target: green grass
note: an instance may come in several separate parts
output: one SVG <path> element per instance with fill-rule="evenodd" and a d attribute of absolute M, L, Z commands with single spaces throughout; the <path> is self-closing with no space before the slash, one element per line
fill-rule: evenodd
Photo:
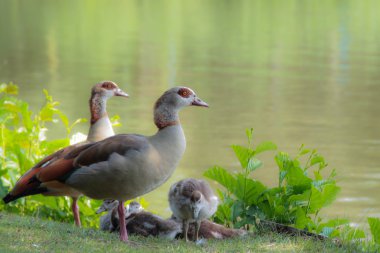
<path fill-rule="evenodd" d="M 0 252 L 71 252 L 147 252 L 151 251 L 158 252 L 262 252 L 344 252 L 356 251 L 347 247 L 339 247 L 330 242 L 322 242 L 302 237 L 291 237 L 272 233 L 256 235 L 252 235 L 242 238 L 227 240 L 209 240 L 202 246 L 195 245 L 195 243 L 186 243 L 181 240 L 169 241 L 156 238 L 146 238 L 134 236 L 130 236 L 131 245 L 120 242 L 117 233 L 109 233 L 87 228 L 78 228 L 71 224 L 63 223 L 31 217 L 22 217 L 17 215 L 1 212 L 0 217 Z"/>

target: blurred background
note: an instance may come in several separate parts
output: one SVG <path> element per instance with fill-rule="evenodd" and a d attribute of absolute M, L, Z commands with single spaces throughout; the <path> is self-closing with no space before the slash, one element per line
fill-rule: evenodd
<path fill-rule="evenodd" d="M 186 177 L 201 177 L 205 170 L 214 165 L 220 165 L 234 171 L 240 166 L 230 147 L 233 144 L 246 144 L 245 129 L 253 126 L 256 143 L 267 139 L 277 143 L 279 150 L 295 155 L 301 144 L 318 150 L 330 164 L 326 172 L 336 167 L 339 184 L 342 188 L 337 201 L 323 212 L 328 217 L 347 217 L 358 223 L 366 222 L 366 216 L 380 216 L 380 84 L 380 1 L 255 1 L 200 0 L 184 1 L 169 0 L 159 1 L 98 1 L 0 0 L 0 82 L 14 82 L 20 86 L 20 97 L 30 103 L 32 108 L 39 108 L 43 102 L 43 88 L 47 89 L 54 99 L 61 102 L 59 108 L 69 116 L 70 120 L 89 116 L 88 101 L 92 85 L 103 80 L 112 80 L 130 94 L 130 99 L 114 98 L 108 102 L 109 115 L 120 114 L 122 126 L 115 129 L 116 133 L 138 133 L 146 135 L 154 134 L 156 130 L 152 120 L 152 106 L 164 90 L 176 85 L 190 86 L 201 98 L 209 103 L 210 108 L 185 108 L 180 115 L 187 140 L 187 150 L 178 168 L 168 182 L 145 197 L 149 203 L 149 210 L 168 216 L 167 192 L 171 183 Z M 273 159 L 275 152 L 262 156 L 265 165 L 254 173 L 254 177 L 270 185 L 277 185 L 277 168 Z M 55 124 L 48 136 L 53 139 L 62 137 L 65 131 Z M 89 126 L 82 124 L 75 129 L 86 134 Z"/>

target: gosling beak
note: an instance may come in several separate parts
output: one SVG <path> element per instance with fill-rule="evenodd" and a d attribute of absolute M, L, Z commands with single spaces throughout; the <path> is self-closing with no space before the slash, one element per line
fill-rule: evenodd
<path fill-rule="evenodd" d="M 128 98 L 130 96 L 122 90 L 120 89 L 119 89 L 115 91 L 115 96 L 120 96 Z"/>
<path fill-rule="evenodd" d="M 96 214 L 99 214 L 107 210 L 102 206 L 100 207 L 99 208 L 96 212 Z"/>
<path fill-rule="evenodd" d="M 197 106 L 208 107 L 210 106 L 205 102 L 200 99 L 201 98 L 195 97 L 194 100 L 191 105 Z"/>

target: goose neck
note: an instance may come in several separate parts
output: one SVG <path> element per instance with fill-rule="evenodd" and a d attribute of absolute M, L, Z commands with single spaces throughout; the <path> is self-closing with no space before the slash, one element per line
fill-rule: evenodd
<path fill-rule="evenodd" d="M 92 95 L 89 101 L 91 116 L 91 125 L 95 124 L 97 121 L 103 117 L 108 117 L 106 109 L 106 99 L 98 94 L 96 93 Z"/>

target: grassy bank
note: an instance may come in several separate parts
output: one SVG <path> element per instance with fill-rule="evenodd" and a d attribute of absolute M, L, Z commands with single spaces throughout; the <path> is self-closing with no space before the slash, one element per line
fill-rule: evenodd
<path fill-rule="evenodd" d="M 181 241 L 168 241 L 155 238 L 147 238 L 132 236 L 130 238 L 132 245 L 127 245 L 118 241 L 118 235 L 85 228 L 76 228 L 74 225 L 39 219 L 32 217 L 23 217 L 12 214 L 1 212 L 0 217 L 0 252 L 107 252 L 143 252 L 153 251 L 158 252 L 264 252 L 345 252 L 356 251 L 352 248 L 344 247 L 339 247 L 329 242 L 322 242 L 300 237 L 292 237 L 270 233 L 257 235 L 251 235 L 244 238 L 220 241 L 216 240 L 210 240 L 201 246 Z"/>

